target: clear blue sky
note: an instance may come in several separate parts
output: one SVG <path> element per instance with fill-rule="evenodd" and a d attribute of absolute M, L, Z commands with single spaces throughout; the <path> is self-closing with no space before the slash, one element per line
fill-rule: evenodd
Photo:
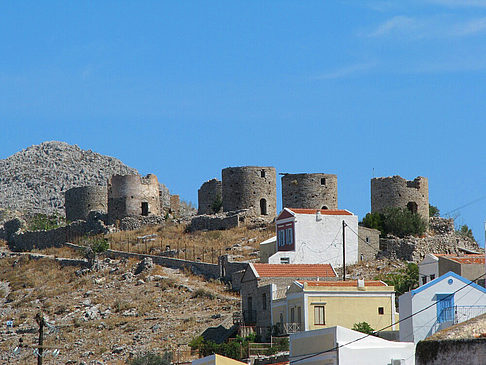
<path fill-rule="evenodd" d="M 244 165 L 274 165 L 278 172 L 322 172 L 338 174 L 340 208 L 350 209 L 361 217 L 370 210 L 370 177 L 398 174 L 410 180 L 419 175 L 429 177 L 430 202 L 446 213 L 485 196 L 486 34 L 486 0 L 358 1 L 245 1 L 70 1 L 41 1 L 3 2 L 0 6 L 0 158 L 4 158 L 30 145 L 57 139 L 118 158 L 143 173 L 155 173 L 172 191 L 197 204 L 197 190 L 203 181 L 219 176 L 222 167 Z M 453 212 L 457 224 L 469 224 L 478 240 L 484 245 L 483 223 L 485 219 L 486 198 Z"/>

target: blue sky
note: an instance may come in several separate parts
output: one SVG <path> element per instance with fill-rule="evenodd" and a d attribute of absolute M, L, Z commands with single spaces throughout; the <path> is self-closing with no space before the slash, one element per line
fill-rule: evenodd
<path fill-rule="evenodd" d="M 456 223 L 471 226 L 477 239 L 483 244 L 486 201 L 484 137 L 486 133 L 486 0 L 316 1 L 185 1 L 9 2 L 0 4 L 0 158 L 5 158 L 27 146 L 49 140 L 60 140 L 118 158 L 143 173 L 155 173 L 172 191 L 197 204 L 197 190 L 203 181 L 219 176 L 223 167 L 245 165 L 273 165 L 280 172 L 322 172 L 338 174 L 339 205 L 362 216 L 370 210 L 370 178 L 398 174 L 410 180 L 419 175 L 429 177 L 430 202 L 456 218 Z"/>

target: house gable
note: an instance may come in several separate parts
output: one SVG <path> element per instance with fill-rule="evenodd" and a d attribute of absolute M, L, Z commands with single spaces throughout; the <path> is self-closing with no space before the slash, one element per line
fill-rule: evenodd
<path fill-rule="evenodd" d="M 486 294 L 486 288 L 480 286 L 472 282 L 453 272 L 449 272 L 445 274 L 418 288 L 411 291 L 412 297 L 417 294 L 418 294 L 427 289 L 437 284 L 442 281 L 452 277 L 464 283 L 465 284 L 470 286 Z"/>
<path fill-rule="evenodd" d="M 276 219 L 276 221 L 295 217 L 295 214 L 290 210 L 286 208 L 284 208 L 281 213 L 280 213 Z"/>

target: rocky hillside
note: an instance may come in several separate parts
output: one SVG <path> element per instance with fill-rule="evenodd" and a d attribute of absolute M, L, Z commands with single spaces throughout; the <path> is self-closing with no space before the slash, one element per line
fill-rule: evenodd
<path fill-rule="evenodd" d="M 105 185 L 108 178 L 115 174 L 130 174 L 139 173 L 135 169 L 128 167 L 116 158 L 99 154 L 89 150 L 83 150 L 75 145 L 70 145 L 63 142 L 52 141 L 29 147 L 5 159 L 0 161 L 0 208 L 7 208 L 30 213 L 59 213 L 64 215 L 64 192 L 73 187 L 92 185 Z"/>

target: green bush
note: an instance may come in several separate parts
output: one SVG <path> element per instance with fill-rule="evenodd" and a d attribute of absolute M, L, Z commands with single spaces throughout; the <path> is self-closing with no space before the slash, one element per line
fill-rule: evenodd
<path fill-rule="evenodd" d="M 49 230 L 61 227 L 66 223 L 64 218 L 60 216 L 53 214 L 55 215 L 35 214 L 30 220 L 27 226 L 29 231 Z"/>
<path fill-rule="evenodd" d="M 218 213 L 222 207 L 223 203 L 222 199 L 220 195 L 217 195 L 217 196 L 213 202 L 211 206 L 213 213 Z"/>
<path fill-rule="evenodd" d="M 381 280 L 390 285 L 394 286 L 396 294 L 396 300 L 398 303 L 398 297 L 401 295 L 418 287 L 419 283 L 419 269 L 417 264 L 413 263 L 408 263 L 407 267 L 399 270 L 395 272 L 387 274 L 383 274 L 375 278 L 377 280 Z"/>
<path fill-rule="evenodd" d="M 384 236 L 391 234 L 399 237 L 403 237 L 411 235 L 420 236 L 427 230 L 427 223 L 417 213 L 413 213 L 407 209 L 399 208 L 389 208 L 381 212 L 369 213 L 364 217 L 362 222 L 365 227 L 372 228 L 380 230 L 381 234 Z"/>
<path fill-rule="evenodd" d="M 355 323 L 352 328 L 352 330 L 358 331 L 363 333 L 372 335 L 376 331 L 366 322 L 358 322 L 360 323 Z"/>
<path fill-rule="evenodd" d="M 146 354 L 140 355 L 133 359 L 127 362 L 130 365 L 170 365 L 172 360 L 172 353 L 166 352 L 162 355 L 157 354 L 152 352 L 147 352 Z"/>
<path fill-rule="evenodd" d="M 109 249 L 110 245 L 109 244 L 108 239 L 107 239 L 103 237 L 95 236 L 93 237 L 85 237 L 84 239 L 84 243 L 92 249 L 94 253 L 101 253 Z"/>

